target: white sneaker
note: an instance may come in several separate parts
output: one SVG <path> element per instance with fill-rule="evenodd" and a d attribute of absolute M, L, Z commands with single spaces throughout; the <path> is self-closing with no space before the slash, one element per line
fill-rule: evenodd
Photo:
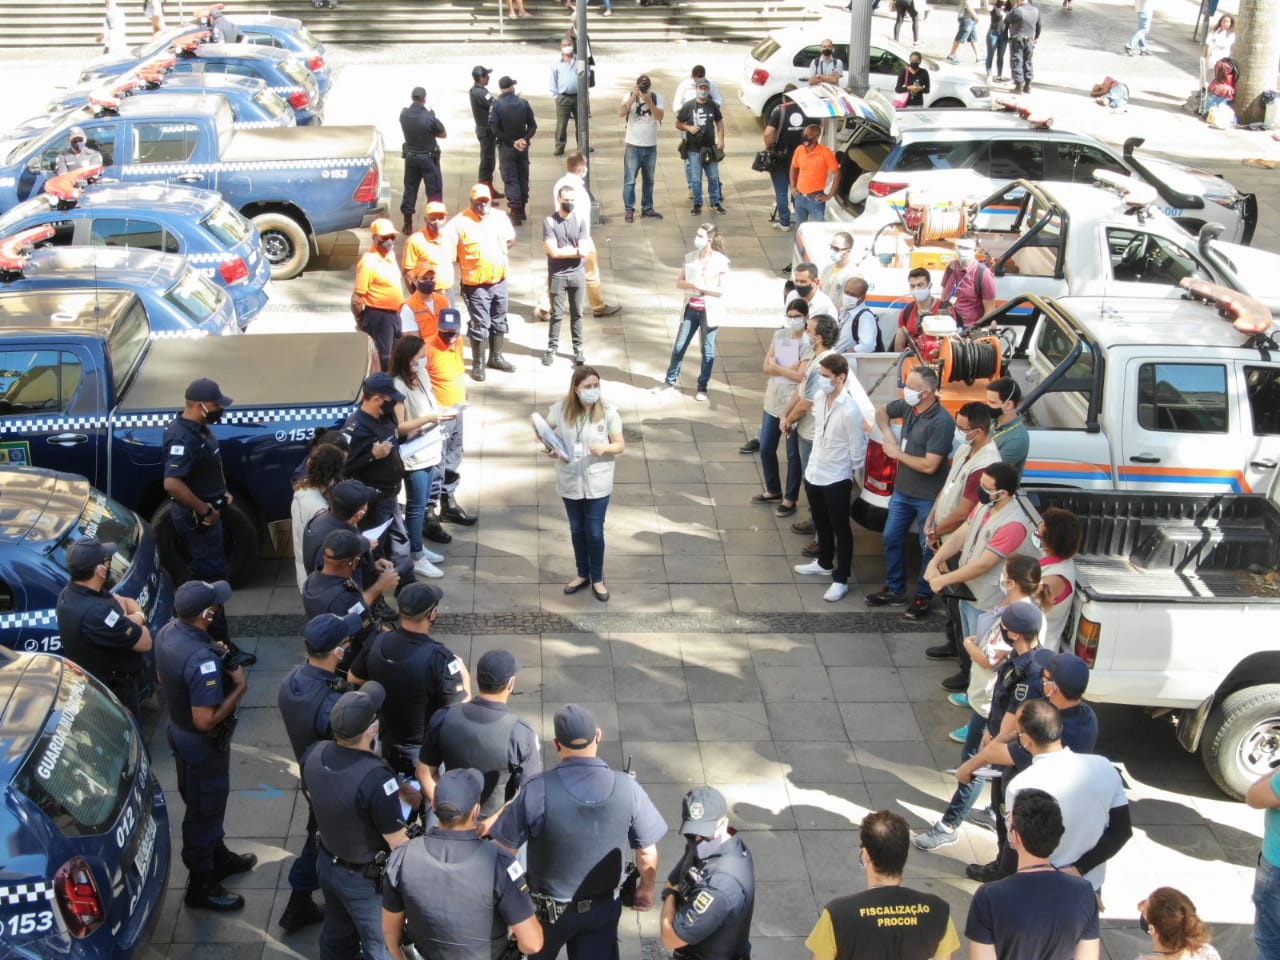
<path fill-rule="evenodd" d="M 442 563 L 446 559 L 444 555 L 435 552 L 423 546 L 422 554 L 424 558 L 434 564 Z"/>
<path fill-rule="evenodd" d="M 413 565 L 413 570 L 416 576 L 431 579 L 444 578 L 444 572 L 424 556 L 418 560 Z"/>
<path fill-rule="evenodd" d="M 792 227 L 788 224 L 785 225 L 778 221 L 774 221 L 772 224 L 772 228 L 781 232 L 790 232 Z"/>
<path fill-rule="evenodd" d="M 697 391 L 694 396 L 694 400 L 698 402 L 706 402 L 708 399 L 708 394 L 704 391 Z"/>
<path fill-rule="evenodd" d="M 804 575 L 830 575 L 834 572 L 832 568 L 824 568 L 821 564 L 819 560 L 815 559 L 808 563 L 795 565 L 794 568 L 795 572 Z"/>
<path fill-rule="evenodd" d="M 824 595 L 824 600 L 831 602 L 835 602 L 844 598 L 847 594 L 849 589 L 847 584 L 833 582 Z"/>
<path fill-rule="evenodd" d="M 677 391 L 677 387 L 673 385 L 663 382 L 663 383 L 652 388 L 649 392 L 654 395 L 663 396 L 668 395 Z"/>

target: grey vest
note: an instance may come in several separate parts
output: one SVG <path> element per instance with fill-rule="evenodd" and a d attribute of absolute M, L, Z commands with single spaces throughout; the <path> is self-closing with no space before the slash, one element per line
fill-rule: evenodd
<path fill-rule="evenodd" d="M 629 833 L 632 817 L 634 783 L 630 777 L 613 771 L 614 787 L 609 796 L 601 802 L 582 802 L 573 797 L 562 783 L 559 769 L 553 769 L 542 776 L 546 791 L 544 823 L 541 832 L 528 842 L 528 859 L 531 890 L 562 902 L 612 897 L 621 882 L 625 852 L 629 847 Z"/>
<path fill-rule="evenodd" d="M 383 771 L 388 780 L 395 776 L 379 756 L 350 748 L 342 747 L 333 741 L 321 741 L 307 751 L 301 765 L 301 777 L 304 793 L 310 802 L 322 844 L 331 855 L 352 864 L 367 864 L 386 848 L 385 839 L 369 820 L 358 818 L 356 795 L 365 778 L 372 772 Z M 349 755 L 354 753 L 363 754 L 353 759 Z"/>
<path fill-rule="evenodd" d="M 1038 550 L 1033 539 L 1038 524 L 1029 517 L 1021 500 L 1015 496 L 1010 504 L 992 516 L 990 505 L 982 506 L 970 521 L 965 542 L 958 559 L 958 565 L 962 566 L 981 554 L 995 533 L 1009 523 L 1020 523 L 1024 528 L 1025 536 L 1012 555 L 1036 555 Z M 966 584 L 975 597 L 974 604 L 980 610 L 989 610 L 1001 604 L 1003 600 L 1000 584 L 1004 568 L 1004 561 L 999 561 L 987 571 L 970 580 Z"/>
<path fill-rule="evenodd" d="M 437 731 L 441 758 L 446 769 L 474 768 L 484 775 L 484 786 L 481 799 L 481 817 L 486 818 L 497 812 L 506 800 L 506 787 L 512 775 L 508 765 L 511 732 L 519 719 L 510 710 L 488 723 L 480 723 L 470 717 L 464 704 L 456 704 L 447 709 Z"/>

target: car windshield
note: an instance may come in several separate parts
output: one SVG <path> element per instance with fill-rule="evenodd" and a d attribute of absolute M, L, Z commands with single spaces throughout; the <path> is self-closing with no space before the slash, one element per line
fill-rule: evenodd
<path fill-rule="evenodd" d="M 273 91 L 265 87 L 254 95 L 253 100 L 264 112 L 268 116 L 272 118 L 279 118 L 290 109 L 284 100 Z"/>
<path fill-rule="evenodd" d="M 107 342 L 107 356 L 118 397 L 123 396 L 132 372 L 150 337 L 150 326 L 145 311 L 140 302 L 136 301 L 132 307 L 111 329 Z"/>
<path fill-rule="evenodd" d="M 129 510 L 96 489 L 90 488 L 90 497 L 80 516 L 50 552 L 50 558 L 65 568 L 67 550 L 75 541 L 85 538 L 95 538 L 102 541 L 116 544 L 118 550 L 111 560 L 111 580 L 117 582 L 123 580 L 128 573 L 141 543 L 142 529 L 138 518 Z"/>
<path fill-rule="evenodd" d="M 42 153 L 47 146 L 56 139 L 60 138 L 65 141 L 67 126 L 72 123 L 81 123 L 94 119 L 94 115 L 85 108 L 81 107 L 67 113 L 60 122 L 55 123 L 41 133 L 30 139 L 19 142 L 6 157 L 6 163 L 16 163 L 25 156 Z M 79 117 L 78 121 L 72 117 Z"/>
<path fill-rule="evenodd" d="M 222 305 L 223 294 L 214 284 L 189 267 L 166 294 L 166 299 L 173 303 L 189 318 L 196 324 L 202 324 L 211 318 Z"/>
<path fill-rule="evenodd" d="M 227 202 L 221 200 L 200 223 L 226 247 L 233 247 L 246 240 L 250 235 L 252 229 L 249 221 L 232 208 Z"/>
<path fill-rule="evenodd" d="M 127 714 L 76 666 L 67 661 L 55 703 L 43 731 L 14 780 L 14 786 L 40 808 L 65 836 L 89 836 L 103 833 L 115 821 L 126 802 L 138 771 L 141 755 L 140 741 Z"/>
<path fill-rule="evenodd" d="M 309 90 L 311 85 L 314 81 L 314 76 L 297 57 L 287 57 L 280 62 L 280 69 L 287 77 L 303 88 Z"/>
<path fill-rule="evenodd" d="M 314 51 L 319 47 L 319 42 L 311 32 L 303 25 L 300 24 L 293 32 L 295 37 L 299 40 L 302 47 L 307 50 Z"/>
<path fill-rule="evenodd" d="M 754 60 L 761 63 L 766 61 L 780 48 L 780 44 L 773 38 L 767 37 L 756 44 L 751 51 L 751 55 Z"/>
<path fill-rule="evenodd" d="M 156 34 L 149 42 L 135 49 L 134 54 L 137 59 L 144 59 L 152 56 L 167 48 L 174 40 L 191 31 L 186 27 L 174 27 Z"/>

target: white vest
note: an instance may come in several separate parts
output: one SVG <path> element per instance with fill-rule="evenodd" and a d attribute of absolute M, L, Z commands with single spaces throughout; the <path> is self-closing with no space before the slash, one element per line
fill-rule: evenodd
<path fill-rule="evenodd" d="M 555 428 L 570 456 L 570 462 L 557 461 L 556 478 L 557 492 L 562 498 L 575 500 L 600 498 L 611 495 L 615 471 L 615 456 L 611 453 L 601 457 L 594 457 L 590 452 L 591 445 L 610 443 L 607 424 L 617 409 L 606 404 L 604 415 L 599 421 L 586 420 L 579 423 L 566 423 L 562 400 L 551 409 L 559 424 Z M 580 452 L 580 456 L 575 456 L 575 451 Z"/>

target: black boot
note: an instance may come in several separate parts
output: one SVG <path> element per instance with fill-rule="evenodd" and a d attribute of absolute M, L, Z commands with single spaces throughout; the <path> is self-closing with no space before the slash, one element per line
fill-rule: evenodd
<path fill-rule="evenodd" d="M 490 368 L 504 372 L 509 373 L 516 371 L 514 365 L 505 360 L 503 349 L 505 342 L 505 334 L 495 332 L 490 334 L 490 355 L 486 365 Z"/>
<path fill-rule="evenodd" d="M 227 890 L 213 876 L 192 874 L 189 878 L 184 900 L 185 905 L 190 908 L 211 910 L 219 912 L 227 912 L 242 909 L 244 905 L 244 898 L 240 895 Z"/>
<path fill-rule="evenodd" d="M 472 339 L 471 343 L 472 357 L 472 366 L 471 373 L 472 379 L 478 382 L 483 382 L 486 376 L 485 372 L 487 349 L 488 345 L 486 341 Z"/>
<path fill-rule="evenodd" d="M 435 543 L 446 544 L 450 543 L 453 538 L 442 526 L 437 514 L 435 501 L 429 501 L 427 505 L 422 532 L 425 538 Z"/>
<path fill-rule="evenodd" d="M 286 933 L 292 933 L 306 926 L 322 922 L 324 918 L 323 909 L 315 903 L 309 892 L 293 891 L 286 907 L 278 922 Z"/>
<path fill-rule="evenodd" d="M 442 499 L 443 507 L 441 514 L 441 519 L 464 526 L 470 526 L 476 524 L 476 517 L 469 514 L 458 504 L 451 494 L 446 493 Z"/>
<path fill-rule="evenodd" d="M 214 851 L 213 860 L 213 879 L 222 880 L 231 875 L 246 872 L 253 869 L 257 862 L 257 857 L 253 854 L 234 854 L 220 841 Z"/>

